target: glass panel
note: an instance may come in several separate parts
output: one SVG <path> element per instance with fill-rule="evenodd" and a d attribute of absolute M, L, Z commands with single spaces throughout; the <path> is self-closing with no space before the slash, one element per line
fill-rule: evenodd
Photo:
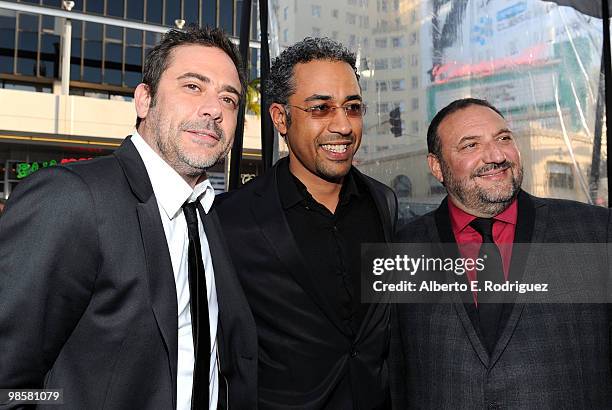
<path fill-rule="evenodd" d="M 202 23 L 209 26 L 214 27 L 216 26 L 217 6 L 217 0 L 202 0 Z"/>
<path fill-rule="evenodd" d="M 104 77 L 104 81 L 106 84 L 117 85 L 121 85 L 122 83 L 122 74 L 121 70 L 111 69 L 106 68 L 105 71 Z"/>
<path fill-rule="evenodd" d="M 103 8 L 104 6 L 104 1 L 98 0 L 85 0 L 86 4 L 86 11 L 99 14 L 103 14 L 104 10 Z"/>
<path fill-rule="evenodd" d="M 43 0 L 43 5 L 59 8 L 61 7 L 61 0 Z"/>
<path fill-rule="evenodd" d="M 106 43 L 105 58 L 104 83 L 110 84 L 121 85 L 122 55 L 122 47 L 120 44 L 112 43 Z"/>
<path fill-rule="evenodd" d="M 90 82 L 101 82 L 102 53 L 102 41 L 86 41 L 84 49 L 84 57 L 83 80 Z"/>
<path fill-rule="evenodd" d="M 161 34 L 159 33 L 149 32 L 145 32 L 145 34 L 146 44 L 149 45 L 153 46 L 160 42 L 161 40 Z"/>
<path fill-rule="evenodd" d="M 105 25 L 106 33 L 106 37 L 112 39 L 114 39 L 122 41 L 123 39 L 123 28 L 121 27 L 113 26 L 109 25 Z"/>
<path fill-rule="evenodd" d="M 129 45 L 136 45 L 140 46 L 142 43 L 142 31 L 138 30 L 131 29 L 127 29 L 126 32 L 126 44 Z"/>
<path fill-rule="evenodd" d="M 193 23 L 197 25 L 199 24 L 199 13 L 198 6 L 199 0 L 183 0 L 183 19 L 188 23 Z"/>
<path fill-rule="evenodd" d="M 73 38 L 71 42 L 71 68 L 70 72 L 71 80 L 81 80 L 81 40 Z"/>
<path fill-rule="evenodd" d="M 138 72 L 126 71 L 125 74 L 124 78 L 125 82 L 125 85 L 131 87 L 135 87 L 141 82 L 142 76 L 140 72 Z"/>
<path fill-rule="evenodd" d="M 56 24 L 55 21 L 56 17 L 43 15 L 42 18 L 42 29 L 50 30 L 54 30 Z M 58 27 L 61 27 L 59 23 L 58 21 Z"/>
<path fill-rule="evenodd" d="M 125 52 L 125 58 L 126 70 L 128 65 L 133 66 L 129 70 L 135 71 L 139 70 L 142 62 L 142 47 L 126 47 Z"/>
<path fill-rule="evenodd" d="M 111 16 L 122 17 L 124 16 L 124 1 L 122 0 L 107 0 L 107 15 Z"/>
<path fill-rule="evenodd" d="M 236 20 L 235 34 L 236 36 L 240 36 L 240 30 L 242 18 L 242 12 L 243 0 L 237 0 L 236 3 Z"/>
<path fill-rule="evenodd" d="M 233 8 L 234 4 L 233 0 L 229 0 L 225 1 L 221 1 L 219 5 L 219 10 L 220 22 L 219 26 L 225 30 L 225 32 L 231 35 L 234 34 L 233 27 Z"/>
<path fill-rule="evenodd" d="M 72 37 L 73 39 L 82 37 L 82 22 L 77 20 L 71 20 L 72 30 Z"/>
<path fill-rule="evenodd" d="M 144 1 L 142 0 L 127 0 L 127 6 L 126 17 L 129 19 L 143 21 Z"/>
<path fill-rule="evenodd" d="M 80 64 L 71 64 L 70 72 L 70 76 L 71 80 L 73 80 L 77 81 L 81 80 L 81 75 L 80 71 L 81 67 Z"/>
<path fill-rule="evenodd" d="M 23 13 L 19 13 L 19 29 L 23 31 L 36 32 L 38 31 L 38 26 L 39 16 Z"/>
<path fill-rule="evenodd" d="M 48 77 L 59 78 L 59 67 L 60 45 L 60 36 L 44 33 L 41 36 L 40 59 L 41 60 L 40 73 L 41 76 Z"/>
<path fill-rule="evenodd" d="M 103 28 L 102 24 L 96 23 L 91 23 L 87 22 L 86 24 L 85 22 L 85 38 L 89 40 L 102 40 L 102 28 Z"/>
<path fill-rule="evenodd" d="M 504 114 L 515 134 L 525 171 L 522 188 L 537 196 L 565 198 L 607 206 L 607 143 L 603 140 L 603 83 L 600 79 L 602 38 L 602 20 L 547 1 L 466 0 L 351 0 L 317 7 L 288 0 L 275 2 L 278 7 L 270 7 L 272 25 L 270 33 L 280 44 L 271 44 L 272 58 L 279 46 L 287 46 L 313 32 L 313 27 L 318 28 L 321 35 L 335 38 L 358 54 L 363 97 L 369 107 L 364 123 L 362 144 L 355 160 L 362 171 L 397 189 L 402 216 L 418 214 L 437 207 L 446 191 L 430 173 L 426 160 L 427 152 L 426 135 L 429 122 L 439 110 L 455 99 L 466 97 L 486 98 Z M 391 112 L 398 107 L 401 127 L 391 127 Z M 226 9 L 231 2 L 222 2 L 222 27 L 228 24 Z"/>
<path fill-rule="evenodd" d="M 175 24 L 175 20 L 179 19 L 181 18 L 180 1 L 166 1 L 165 18 L 165 24 L 174 28 Z"/>
<path fill-rule="evenodd" d="M 147 22 L 161 24 L 162 20 L 162 1 L 153 1 L 149 0 L 147 3 L 147 12 L 146 16 Z"/>
<path fill-rule="evenodd" d="M 15 37 L 16 17 L 16 13 L 8 10 L 0 10 L 0 72 L 5 73 L 13 73 L 13 69 L 15 48 Z"/>

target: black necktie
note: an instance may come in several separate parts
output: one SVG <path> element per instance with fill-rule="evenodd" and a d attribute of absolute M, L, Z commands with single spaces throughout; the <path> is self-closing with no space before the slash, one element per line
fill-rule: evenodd
<path fill-rule="evenodd" d="M 490 281 L 494 284 L 500 284 L 504 282 L 503 261 L 499 250 L 493 239 L 492 229 L 494 220 L 490 218 L 476 218 L 469 224 L 482 236 L 482 244 L 479 251 L 478 258 L 484 258 L 484 269 L 476 274 L 480 290 L 484 290 L 485 281 Z M 500 303 L 493 303 L 492 301 L 501 294 L 489 291 L 477 293 L 479 323 L 484 345 L 491 354 L 497 340 L 497 332 L 501 313 L 503 305 Z"/>
<path fill-rule="evenodd" d="M 190 293 L 190 307 L 195 357 L 193 378 L 192 401 L 192 410 L 209 409 L 209 374 L 211 345 L 210 344 L 210 329 L 205 270 L 202 257 L 197 214 L 197 202 L 183 204 L 183 211 L 187 222 L 189 242 L 188 257 L 188 274 Z"/>

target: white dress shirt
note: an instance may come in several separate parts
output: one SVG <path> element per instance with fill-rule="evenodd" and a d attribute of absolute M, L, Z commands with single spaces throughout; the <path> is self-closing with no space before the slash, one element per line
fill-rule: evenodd
<path fill-rule="evenodd" d="M 199 183 L 192 189 L 186 181 L 145 142 L 136 131 L 131 138 L 146 167 L 158 205 L 171 259 L 176 288 L 178 311 L 177 410 L 190 410 L 192 392 L 194 361 L 194 352 L 190 308 L 190 297 L 188 277 L 188 246 L 189 242 L 186 220 L 181 206 L 186 202 L 193 202 L 198 199 L 206 213 L 210 211 L 215 195 L 214 190 L 208 178 Z M 217 346 L 217 337 L 218 307 L 212 260 L 208 242 L 201 219 L 198 214 L 199 233 L 206 280 L 211 344 L 209 386 L 209 409 L 216 409 L 218 398 Z"/>

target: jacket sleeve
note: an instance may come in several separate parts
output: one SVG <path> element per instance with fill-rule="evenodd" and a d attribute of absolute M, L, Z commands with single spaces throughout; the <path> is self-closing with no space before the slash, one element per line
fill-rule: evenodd
<path fill-rule="evenodd" d="M 63 166 L 39 171 L 19 184 L 9 199 L 4 213 L 0 218 L 0 388 L 43 388 L 46 376 L 87 306 L 91 295 L 99 261 L 95 204 L 88 186 L 79 175 Z"/>

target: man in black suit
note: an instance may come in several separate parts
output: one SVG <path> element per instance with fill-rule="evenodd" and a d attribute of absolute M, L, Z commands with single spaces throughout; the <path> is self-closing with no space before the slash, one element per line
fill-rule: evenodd
<path fill-rule="evenodd" d="M 538 198 L 520 190 L 523 174 L 520 155 L 513 134 L 501 113 L 484 100 L 468 98 L 452 102 L 434 117 L 428 131 L 428 162 L 431 172 L 446 188 L 448 195 L 437 210 L 411 222 L 399 232 L 397 242 L 431 243 L 433 253 L 465 256 L 470 244 L 477 244 L 476 253 L 485 260 L 484 269 L 459 277 L 449 272 L 443 279 L 449 281 L 476 282 L 480 291 L 444 294 L 435 304 L 395 304 L 392 322 L 392 389 L 399 408 L 440 409 L 612 408 L 612 396 L 610 316 L 606 298 L 587 300 L 578 297 L 579 291 L 596 281 L 609 279 L 609 263 L 605 245 L 610 241 L 610 210 L 570 201 Z M 510 293 L 499 294 L 482 292 L 485 281 L 501 283 L 545 284 L 549 293 Z M 550 303 L 561 299 L 569 303 Z"/>
<path fill-rule="evenodd" d="M 259 348 L 258 408 L 343 409 L 376 409 L 388 406 L 388 374 L 386 361 L 389 337 L 388 324 L 389 313 L 387 305 L 360 303 L 360 243 L 383 242 L 391 238 L 396 219 L 396 198 L 390 189 L 357 171 L 352 165 L 353 157 L 360 144 L 362 132 L 362 118 L 365 111 L 355 66 L 355 56 L 341 45 L 328 39 L 308 38 L 286 49 L 274 62 L 267 85 L 271 101 L 269 111 L 276 128 L 288 144 L 289 156 L 279 161 L 272 170 L 241 189 L 220 199 L 217 209 L 226 235 L 232 246 L 230 253 L 256 320 Z"/>
<path fill-rule="evenodd" d="M 256 405 L 256 349 L 254 321 L 229 258 L 216 213 L 210 209 L 215 194 L 205 171 L 228 152 L 234 137 L 239 103 L 246 89 L 238 52 L 221 30 L 189 28 L 185 31 L 171 30 L 146 58 L 142 82 L 135 91 L 138 132 L 126 139 L 112 155 L 80 163 L 43 169 L 19 184 L 12 194 L 0 224 L 0 389 L 62 389 L 65 409 L 199 409 L 223 407 L 252 410 Z M 4 403 L 0 408 L 11 408 L 20 403 Z"/>

